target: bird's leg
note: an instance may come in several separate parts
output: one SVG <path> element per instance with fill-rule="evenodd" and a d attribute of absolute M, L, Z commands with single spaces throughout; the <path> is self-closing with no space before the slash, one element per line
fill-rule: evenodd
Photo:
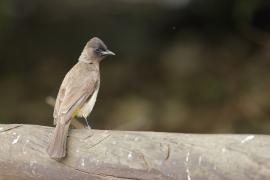
<path fill-rule="evenodd" d="M 73 127 L 76 129 L 81 129 L 85 127 L 85 125 L 78 120 L 79 119 L 73 118 L 71 121 L 72 128 Z"/>
<path fill-rule="evenodd" d="M 85 120 L 89 130 L 91 130 L 91 128 L 86 117 L 83 117 Z"/>

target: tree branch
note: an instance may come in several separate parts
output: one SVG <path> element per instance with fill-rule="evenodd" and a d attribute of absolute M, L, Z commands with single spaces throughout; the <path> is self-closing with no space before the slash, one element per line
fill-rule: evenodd
<path fill-rule="evenodd" d="M 270 179 L 270 136 L 262 135 L 218 135 L 184 134 L 174 133 L 111 131 L 94 130 L 80 129 L 70 130 L 68 141 L 68 155 L 66 159 L 60 162 L 50 159 L 46 153 L 46 149 L 49 139 L 52 135 L 53 128 L 42 126 L 9 124 L 11 125 L 0 125 L 0 179 L 82 179 L 173 179 L 185 179 L 189 180 L 212 179 L 258 179 L 262 180 Z"/>

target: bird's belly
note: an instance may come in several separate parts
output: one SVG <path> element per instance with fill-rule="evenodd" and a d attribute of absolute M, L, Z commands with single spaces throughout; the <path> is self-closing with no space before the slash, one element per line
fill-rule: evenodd
<path fill-rule="evenodd" d="M 90 99 L 86 102 L 85 103 L 79 111 L 78 114 L 79 117 L 83 117 L 86 118 L 91 112 L 95 104 L 97 96 L 99 90 L 99 86 L 98 89 L 97 87 Z"/>

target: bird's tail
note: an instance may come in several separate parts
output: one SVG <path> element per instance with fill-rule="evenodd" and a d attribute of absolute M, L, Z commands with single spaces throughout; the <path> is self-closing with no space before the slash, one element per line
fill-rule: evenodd
<path fill-rule="evenodd" d="M 67 124 L 62 124 L 59 122 L 58 122 L 54 131 L 54 133 L 52 139 L 51 139 L 47 148 L 47 152 L 48 154 L 52 159 L 59 160 L 63 159 L 66 155 L 66 145 L 68 133 L 70 122 L 66 123 Z"/>

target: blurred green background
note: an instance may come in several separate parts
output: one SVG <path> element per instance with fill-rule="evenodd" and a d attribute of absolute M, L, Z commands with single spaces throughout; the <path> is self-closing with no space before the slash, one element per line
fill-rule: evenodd
<path fill-rule="evenodd" d="M 52 116 L 53 108 L 46 103 L 46 98 L 50 96 L 55 98 L 62 80 L 67 71 L 75 64 L 85 44 L 92 36 L 99 36 L 117 56 L 108 58 L 101 63 L 101 86 L 96 105 L 89 119 L 92 128 L 105 129 L 144 130 L 201 133 L 261 133 L 270 134 L 270 0 L 136 0 L 118 0 L 112 1 L 98 0 L 86 1 L 80 0 L 74 1 L 0 0 L 0 7 L 0 114 L 0 123 L 27 123 L 45 125 L 52 125 L 53 120 Z"/>

